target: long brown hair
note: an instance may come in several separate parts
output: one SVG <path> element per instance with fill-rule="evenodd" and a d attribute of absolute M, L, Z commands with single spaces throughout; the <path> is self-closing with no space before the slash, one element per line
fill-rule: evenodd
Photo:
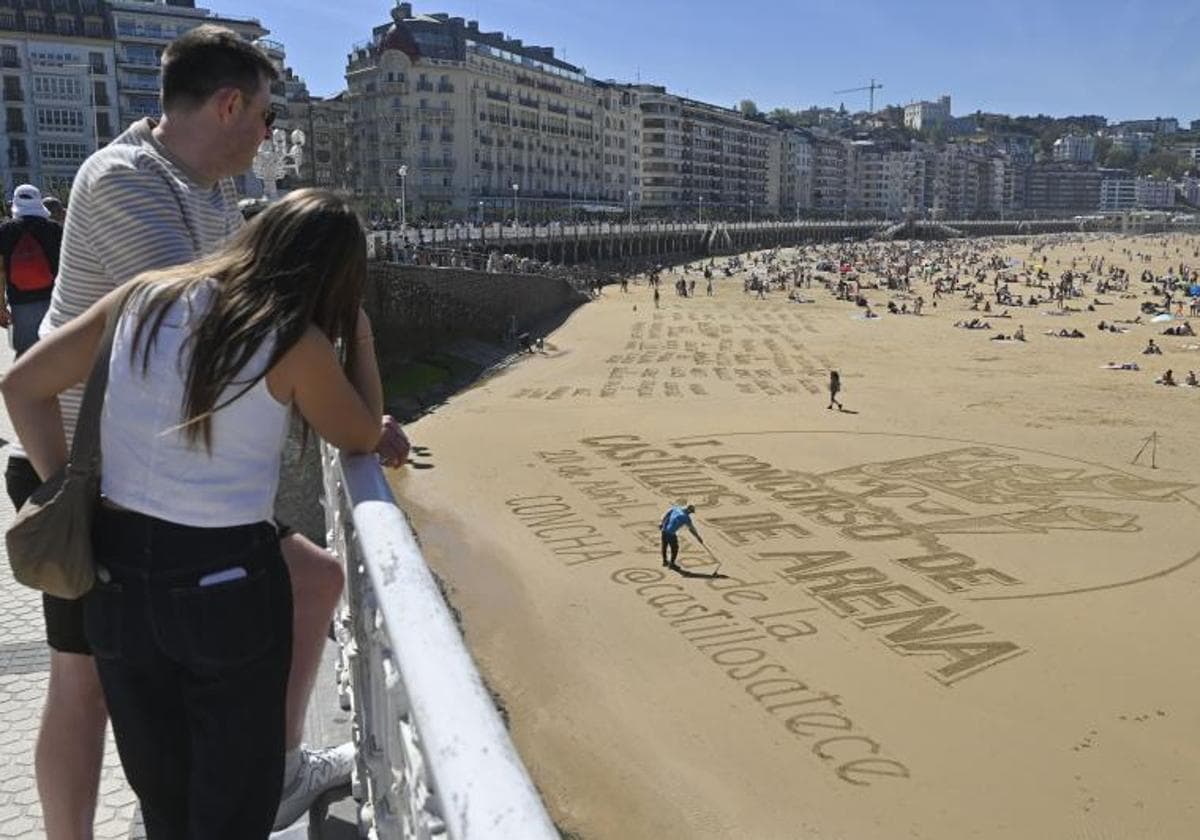
<path fill-rule="evenodd" d="M 345 200 L 326 190 L 306 189 L 293 192 L 260 213 L 217 253 L 190 263 L 140 276 L 130 305 L 137 307 L 137 323 L 131 348 L 131 363 L 141 347 L 143 374 L 148 368 L 153 342 L 172 304 L 207 282 L 216 281 L 210 307 L 198 320 L 180 355 L 189 354 L 182 410 L 183 422 L 190 443 L 202 440 L 211 452 L 211 416 L 252 388 L 299 341 L 310 324 L 317 326 L 334 344 L 341 341 L 345 351 L 344 364 L 348 371 L 354 360 L 356 322 L 366 280 L 366 239 L 357 217 Z M 239 376 L 265 341 L 274 337 L 274 345 L 266 367 L 248 380 Z M 229 387 L 238 387 L 234 395 L 218 402 Z"/>

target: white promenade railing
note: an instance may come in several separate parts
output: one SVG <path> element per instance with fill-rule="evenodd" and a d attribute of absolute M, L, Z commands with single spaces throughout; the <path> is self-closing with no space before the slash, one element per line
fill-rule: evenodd
<path fill-rule="evenodd" d="M 358 773 L 355 794 L 360 803 L 359 829 L 375 840 L 411 838 L 558 840 L 558 833 L 512 743 L 417 544 L 408 522 L 396 504 L 375 456 L 346 456 L 325 445 L 322 450 L 328 545 L 346 563 L 348 614 L 338 629 L 343 653 L 339 677 L 353 711 Z"/>

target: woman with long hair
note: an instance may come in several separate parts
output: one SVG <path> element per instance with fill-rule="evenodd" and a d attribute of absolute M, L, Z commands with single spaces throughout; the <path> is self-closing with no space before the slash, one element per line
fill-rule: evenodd
<path fill-rule="evenodd" d="M 85 597 L 84 617 L 127 778 L 140 800 L 149 838 L 263 838 L 271 831 L 282 785 L 285 703 L 292 633 L 291 591 L 272 513 L 290 412 L 296 412 L 309 430 L 346 452 L 368 453 L 381 446 L 382 393 L 370 325 L 361 307 L 366 275 L 365 237 L 351 207 L 332 193 L 303 189 L 270 206 L 214 256 L 136 278 L 122 307 L 120 289 L 34 346 L 8 373 L 2 387 L 12 421 L 38 474 L 47 478 L 68 460 L 56 395 L 89 375 L 108 319 L 117 318 L 101 425 L 101 494 L 93 532 L 97 583 Z M 387 460 L 398 466 L 405 454 L 392 452 Z"/>

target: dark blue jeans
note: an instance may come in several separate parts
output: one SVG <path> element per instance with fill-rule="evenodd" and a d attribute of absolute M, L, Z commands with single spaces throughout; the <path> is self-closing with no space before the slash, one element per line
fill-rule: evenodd
<path fill-rule="evenodd" d="M 126 778 L 141 801 L 148 837 L 155 840 L 263 839 L 270 833 L 281 793 L 285 734 L 285 695 L 291 655 L 292 601 L 288 574 L 279 549 L 278 531 L 271 522 L 224 528 L 195 528 L 101 506 L 97 511 L 93 535 L 98 581 L 84 599 L 84 623 L 102 684 Z"/>

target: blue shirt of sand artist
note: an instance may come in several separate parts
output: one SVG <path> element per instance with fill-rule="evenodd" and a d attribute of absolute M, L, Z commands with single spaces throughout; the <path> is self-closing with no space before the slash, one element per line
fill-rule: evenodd
<path fill-rule="evenodd" d="M 682 527 L 692 525 L 690 517 L 685 508 L 678 506 L 673 506 L 668 512 L 665 518 L 665 523 L 662 527 L 662 531 L 667 534 L 673 535 Z"/>

